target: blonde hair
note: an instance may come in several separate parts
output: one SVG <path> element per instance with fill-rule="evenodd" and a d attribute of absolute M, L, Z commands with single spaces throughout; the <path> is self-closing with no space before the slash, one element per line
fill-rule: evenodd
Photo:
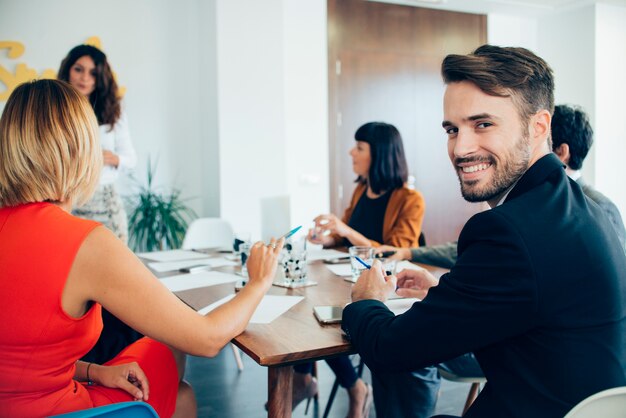
<path fill-rule="evenodd" d="M 98 183 L 102 164 L 102 154 L 99 139 L 98 123 L 91 106 L 83 96 L 67 83 L 56 80 L 39 80 L 22 84 L 13 91 L 7 102 L 0 120 L 0 206 L 14 206 L 27 203 L 47 201 L 58 202 L 69 202 L 77 206 L 84 204 L 92 195 Z"/>

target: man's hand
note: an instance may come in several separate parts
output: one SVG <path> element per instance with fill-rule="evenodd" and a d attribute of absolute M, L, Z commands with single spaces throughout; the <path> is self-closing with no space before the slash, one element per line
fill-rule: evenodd
<path fill-rule="evenodd" d="M 149 385 L 148 380 L 144 372 L 136 362 L 110 366 L 91 364 L 90 373 L 92 381 L 102 386 L 110 388 L 118 388 L 127 392 L 137 400 L 142 400 L 147 401 L 149 397 Z"/>
<path fill-rule="evenodd" d="M 352 301 L 354 302 L 366 299 L 374 299 L 383 302 L 387 300 L 388 295 L 392 293 L 396 288 L 396 276 L 384 276 L 381 263 L 376 259 L 369 270 L 364 270 L 352 289 Z"/>
<path fill-rule="evenodd" d="M 439 281 L 438 279 L 426 270 L 414 270 L 406 269 L 397 274 L 397 284 L 398 288 L 396 292 L 399 296 L 406 297 L 411 297 L 421 299 L 425 297 L 431 287 L 437 286 Z"/>

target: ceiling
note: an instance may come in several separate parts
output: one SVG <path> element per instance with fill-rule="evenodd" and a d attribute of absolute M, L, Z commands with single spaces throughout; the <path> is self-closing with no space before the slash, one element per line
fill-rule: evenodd
<path fill-rule="evenodd" d="M 530 17 L 539 17 L 548 15 L 554 13 L 586 6 L 597 3 L 616 5 L 626 7 L 626 0 L 369 0 L 374 1 L 415 6 L 484 14 L 494 13 L 499 14 L 506 14 Z"/>

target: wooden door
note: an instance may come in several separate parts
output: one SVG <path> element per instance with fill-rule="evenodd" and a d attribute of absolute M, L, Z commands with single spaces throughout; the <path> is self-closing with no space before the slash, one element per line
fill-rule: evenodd
<path fill-rule="evenodd" d="M 461 196 L 458 181 L 447 155 L 446 137 L 441 127 L 444 87 L 440 74 L 440 65 L 443 58 L 450 53 L 467 54 L 486 41 L 486 16 L 419 8 L 358 0 L 328 0 L 329 68 L 329 99 L 331 208 L 334 213 L 343 215 L 355 186 L 349 151 L 354 145 L 354 133 L 359 126 L 369 121 L 382 121 L 395 125 L 402 135 L 410 173 L 415 179 L 414 186 L 425 196 L 426 212 L 423 229 L 429 244 L 455 240 L 467 219 L 479 210 L 478 205 L 466 203 Z"/>

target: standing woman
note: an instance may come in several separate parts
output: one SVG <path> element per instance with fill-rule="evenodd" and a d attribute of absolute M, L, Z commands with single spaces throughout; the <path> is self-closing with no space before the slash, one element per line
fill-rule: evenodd
<path fill-rule="evenodd" d="M 89 45 L 80 45 L 73 48 L 62 62 L 58 74 L 58 79 L 68 82 L 90 101 L 96 115 L 99 127 L 103 158 L 103 168 L 98 188 L 90 201 L 82 207 L 73 209 L 74 215 L 87 219 L 96 220 L 108 228 L 126 244 L 128 240 L 128 226 L 127 215 L 121 199 L 116 190 L 115 183 L 121 172 L 131 169 L 136 165 L 136 155 L 130 138 L 126 116 L 122 109 L 117 85 L 105 54 L 96 47 Z"/>

